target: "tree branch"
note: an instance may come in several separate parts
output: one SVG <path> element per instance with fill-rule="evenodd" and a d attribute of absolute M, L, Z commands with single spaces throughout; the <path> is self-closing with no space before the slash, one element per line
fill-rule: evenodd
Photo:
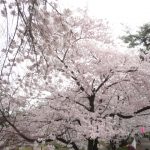
<path fill-rule="evenodd" d="M 119 113 L 113 113 L 109 114 L 110 117 L 114 117 L 116 115 L 121 118 L 125 119 L 129 119 L 135 117 L 135 115 L 136 115 L 147 110 L 150 110 L 150 106 L 145 106 L 147 107 L 144 107 L 140 109 L 135 112 L 134 111 L 134 115 L 126 115 Z M 104 119 L 106 117 L 105 115 Z"/>
<path fill-rule="evenodd" d="M 83 107 L 87 110 L 89 111 L 89 108 L 83 104 L 78 102 L 74 102 L 77 104 L 78 104 Z"/>

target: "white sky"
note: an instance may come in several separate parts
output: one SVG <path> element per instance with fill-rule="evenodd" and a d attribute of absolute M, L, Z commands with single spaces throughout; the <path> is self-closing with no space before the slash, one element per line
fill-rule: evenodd
<path fill-rule="evenodd" d="M 110 20 L 110 23 L 113 23 L 115 27 L 115 30 L 118 32 L 126 26 L 124 25 L 127 25 L 132 28 L 136 27 L 134 26 L 139 26 L 145 23 L 150 22 L 150 0 L 60 0 L 62 5 L 65 7 L 74 8 L 74 9 L 78 7 L 84 8 L 87 7 L 88 9 L 89 15 L 92 16 L 99 18 L 103 18 L 108 19 L 109 22 Z"/>

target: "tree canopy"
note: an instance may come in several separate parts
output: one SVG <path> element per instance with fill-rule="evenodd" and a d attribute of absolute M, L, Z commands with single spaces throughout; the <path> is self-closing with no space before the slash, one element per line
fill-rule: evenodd
<path fill-rule="evenodd" d="M 122 36 L 121 39 L 126 43 L 127 43 L 129 48 L 137 48 L 140 52 L 140 58 L 142 61 L 147 60 L 149 61 L 149 57 L 150 43 L 150 24 L 148 23 L 144 24 L 143 26 L 139 27 L 139 30 L 135 32 L 137 33 L 132 33 L 129 31 L 126 32 L 126 35 Z"/>
<path fill-rule="evenodd" d="M 125 41 L 124 42 L 129 44 L 129 48 L 130 47 L 142 46 L 141 50 L 145 52 L 145 53 L 150 50 L 150 24 L 148 23 L 146 24 L 145 24 L 139 28 L 139 29 L 135 34 L 131 33 L 128 31 L 126 36 L 124 36 L 121 38 Z"/>

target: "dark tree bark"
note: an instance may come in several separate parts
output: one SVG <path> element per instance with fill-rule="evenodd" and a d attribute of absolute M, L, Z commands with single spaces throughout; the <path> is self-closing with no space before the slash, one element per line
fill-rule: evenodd
<path fill-rule="evenodd" d="M 98 143 L 98 139 L 92 140 L 94 139 L 89 139 L 88 142 L 88 146 L 87 150 L 98 150 L 98 146 L 97 148 Z"/>
<path fill-rule="evenodd" d="M 90 107 L 89 111 L 92 112 L 94 112 L 95 109 L 94 104 L 95 98 L 95 94 L 92 95 L 88 97 Z"/>
<path fill-rule="evenodd" d="M 116 150 L 116 143 L 112 140 L 110 140 L 110 144 L 111 150 Z"/>
<path fill-rule="evenodd" d="M 98 139 L 95 139 L 94 143 L 93 150 L 98 150 L 98 146 L 97 148 L 98 144 Z"/>

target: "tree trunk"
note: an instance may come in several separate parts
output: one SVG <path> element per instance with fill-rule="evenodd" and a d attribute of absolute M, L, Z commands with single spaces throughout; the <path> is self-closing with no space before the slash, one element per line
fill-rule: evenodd
<path fill-rule="evenodd" d="M 110 140 L 110 146 L 112 150 L 116 150 L 116 143 L 112 140 Z"/>
<path fill-rule="evenodd" d="M 73 142 L 71 143 L 73 148 L 75 149 L 73 150 L 79 150 L 79 149 L 75 143 Z"/>
<path fill-rule="evenodd" d="M 98 150 L 97 144 L 98 146 L 98 140 L 97 139 L 93 140 L 94 139 L 89 139 L 88 142 L 88 146 L 87 150 Z"/>
<path fill-rule="evenodd" d="M 98 150 L 98 146 L 97 148 L 98 144 L 98 139 L 95 139 L 94 143 L 93 150 Z"/>

